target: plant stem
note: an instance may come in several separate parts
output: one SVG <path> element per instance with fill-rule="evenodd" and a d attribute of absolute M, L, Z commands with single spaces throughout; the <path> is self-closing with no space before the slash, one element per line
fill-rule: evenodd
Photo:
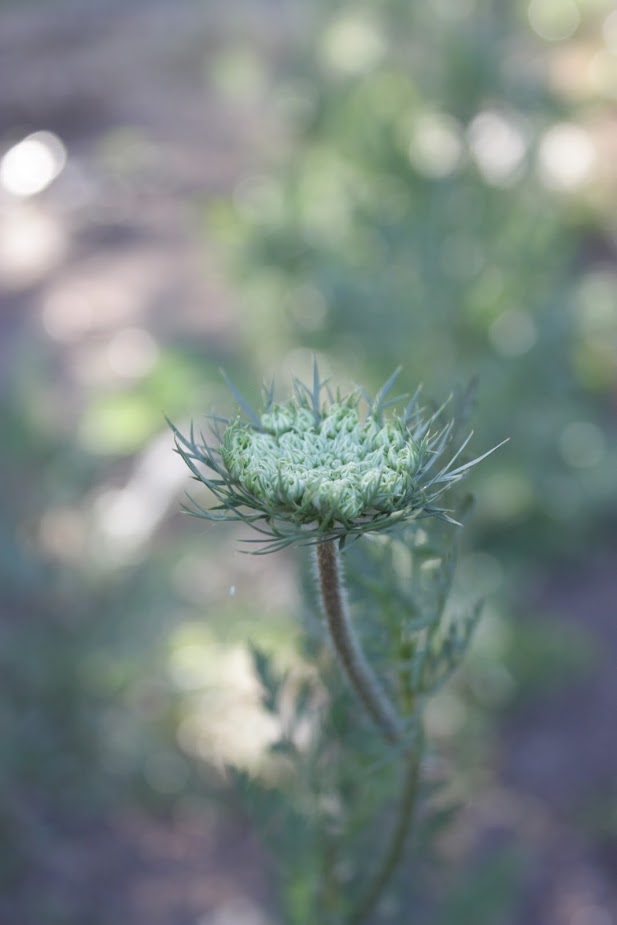
<path fill-rule="evenodd" d="M 334 542 L 325 542 L 317 546 L 317 562 L 323 606 L 334 647 L 346 676 L 369 714 L 379 727 L 388 741 L 394 745 L 403 741 L 403 730 L 400 718 L 364 655 L 352 624 L 342 583 L 339 556 Z"/>
<path fill-rule="evenodd" d="M 383 860 L 365 894 L 346 921 L 346 925 L 361 925 L 375 908 L 401 860 L 410 830 L 417 798 L 422 749 L 420 737 L 413 751 L 408 753 L 408 761 L 396 824 L 392 833 L 389 845 Z"/>

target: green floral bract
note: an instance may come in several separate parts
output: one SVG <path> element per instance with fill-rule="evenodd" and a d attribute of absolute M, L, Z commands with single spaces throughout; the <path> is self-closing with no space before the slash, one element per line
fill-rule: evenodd
<path fill-rule="evenodd" d="M 209 446 L 202 434 L 197 442 L 192 428 L 188 439 L 173 426 L 177 450 L 196 478 L 211 490 L 219 502 L 208 511 L 192 501 L 188 513 L 211 520 L 244 521 L 260 532 L 264 539 L 245 542 L 265 542 L 260 552 L 274 551 L 294 543 L 316 543 L 338 539 L 342 546 L 347 538 L 382 530 L 422 516 L 436 516 L 450 521 L 447 511 L 435 504 L 440 496 L 488 453 L 455 468 L 454 463 L 470 440 L 469 436 L 440 469 L 437 464 L 448 448 L 453 421 L 431 432 L 443 409 L 425 419 L 415 397 L 402 414 L 393 413 L 384 420 L 384 409 L 394 403 L 384 401 L 400 370 L 395 373 L 372 401 L 361 389 L 344 398 L 331 396 L 315 365 L 312 390 L 296 379 L 293 398 L 282 404 L 273 403 L 273 389 L 267 390 L 265 410 L 258 416 L 230 384 L 248 420 L 214 419 L 218 447 Z M 363 419 L 359 408 L 363 398 L 369 407 Z"/>

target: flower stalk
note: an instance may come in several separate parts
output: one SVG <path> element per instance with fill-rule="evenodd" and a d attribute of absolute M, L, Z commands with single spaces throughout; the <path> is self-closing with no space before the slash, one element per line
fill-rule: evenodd
<path fill-rule="evenodd" d="M 404 727 L 395 707 L 366 659 L 353 626 L 347 603 L 340 558 L 336 543 L 328 542 L 317 546 L 316 557 L 322 603 L 332 643 L 344 673 L 366 711 L 379 728 L 387 742 L 394 746 L 404 743 Z M 380 863 L 364 894 L 346 921 L 346 925 L 362 925 L 378 904 L 401 860 L 410 830 L 417 799 L 421 758 L 421 742 L 416 740 L 413 744 L 408 744 L 404 751 L 405 762 L 403 787 L 395 825 Z"/>
<path fill-rule="evenodd" d="M 322 604 L 332 642 L 344 673 L 367 712 L 391 744 L 399 744 L 403 738 L 403 727 L 396 710 L 373 671 L 363 652 L 353 626 L 342 582 L 340 558 L 335 543 L 328 542 L 317 545 L 316 555 Z"/>

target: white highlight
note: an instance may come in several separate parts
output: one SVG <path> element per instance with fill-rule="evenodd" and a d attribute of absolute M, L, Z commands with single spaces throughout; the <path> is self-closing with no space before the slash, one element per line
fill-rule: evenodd
<path fill-rule="evenodd" d="M 368 72 L 376 65 L 383 55 L 385 48 L 384 40 L 376 26 L 368 19 L 357 16 L 347 16 L 336 20 L 324 34 L 322 48 L 322 56 L 331 69 L 352 75 Z"/>
<path fill-rule="evenodd" d="M 487 183 L 497 186 L 508 186 L 515 182 L 527 148 L 527 140 L 521 125 L 515 117 L 497 110 L 485 110 L 477 115 L 472 121 L 468 130 L 468 136 L 471 153 L 481 174 Z"/>
<path fill-rule="evenodd" d="M 0 163 L 0 185 L 9 193 L 18 197 L 29 197 L 41 192 L 48 187 L 62 171 L 66 162 L 66 149 L 59 136 L 47 131 L 41 131 L 29 135 L 6 152 Z"/>
<path fill-rule="evenodd" d="M 607 16 L 603 23 L 602 29 L 602 33 L 605 45 L 607 46 L 608 50 L 617 55 L 617 10 L 616 10 Z"/>
<path fill-rule="evenodd" d="M 139 556 L 157 529 L 186 478 L 185 470 L 175 455 L 170 452 L 170 436 L 166 431 L 153 440 L 137 461 L 129 480 L 123 488 L 108 489 L 97 498 L 94 507 L 94 534 L 97 541 L 97 555 L 100 561 L 112 567 L 132 561 Z"/>
<path fill-rule="evenodd" d="M 589 181 L 596 163 L 596 151 L 589 133 L 581 127 L 570 123 L 559 123 L 550 128 L 542 138 L 539 149 L 537 166 L 541 180 L 547 188 L 562 191 L 576 190 Z"/>
<path fill-rule="evenodd" d="M 66 235 L 61 225 L 51 216 L 32 203 L 16 202 L 4 211 L 3 220 L 0 224 L 0 277 L 4 286 L 10 288 L 18 288 L 32 284 L 60 262 L 66 251 Z"/>

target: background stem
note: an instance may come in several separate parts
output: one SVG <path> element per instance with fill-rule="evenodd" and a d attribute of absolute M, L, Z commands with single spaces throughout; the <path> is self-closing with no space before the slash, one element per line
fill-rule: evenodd
<path fill-rule="evenodd" d="M 366 893 L 348 919 L 346 925 L 361 925 L 375 908 L 395 871 L 402 857 L 411 826 L 417 798 L 422 748 L 422 744 L 419 737 L 413 751 L 409 753 L 403 789 L 395 827 L 393 831 L 387 851 L 379 868 Z"/>

